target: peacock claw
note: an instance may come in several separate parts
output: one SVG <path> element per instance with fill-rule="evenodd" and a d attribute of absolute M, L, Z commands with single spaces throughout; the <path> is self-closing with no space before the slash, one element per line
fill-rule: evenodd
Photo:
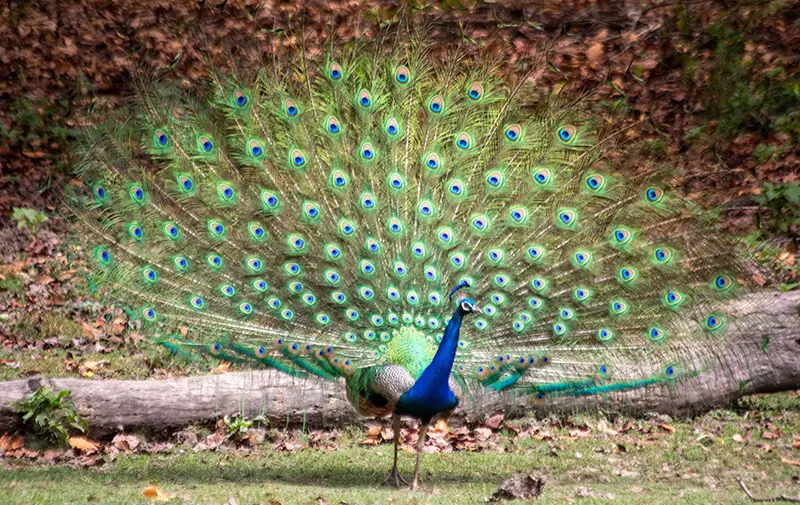
<path fill-rule="evenodd" d="M 384 480 L 382 485 L 398 488 L 405 486 L 409 486 L 409 484 L 401 475 L 398 469 L 395 466 L 390 472 Z"/>

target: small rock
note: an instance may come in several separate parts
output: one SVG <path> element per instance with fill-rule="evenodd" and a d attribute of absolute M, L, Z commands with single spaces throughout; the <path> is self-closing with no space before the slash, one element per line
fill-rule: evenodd
<path fill-rule="evenodd" d="M 525 500 L 538 498 L 541 494 L 546 481 L 545 478 L 535 474 L 515 474 L 503 482 L 489 500 L 495 502 L 508 499 L 520 499 Z"/>

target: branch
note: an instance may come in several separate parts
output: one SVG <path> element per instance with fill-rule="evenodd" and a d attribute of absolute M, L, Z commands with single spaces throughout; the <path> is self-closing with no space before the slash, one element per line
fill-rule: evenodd
<path fill-rule="evenodd" d="M 755 498 L 745 484 L 741 477 L 737 477 L 737 480 L 740 486 L 751 501 L 756 502 L 781 502 L 783 501 L 793 503 L 800 503 L 800 498 L 788 497 L 782 494 L 778 496 L 767 498 Z"/>

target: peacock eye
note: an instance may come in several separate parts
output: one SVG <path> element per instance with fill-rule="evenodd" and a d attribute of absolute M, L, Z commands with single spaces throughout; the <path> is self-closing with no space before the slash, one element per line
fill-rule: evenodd
<path fill-rule="evenodd" d="M 467 95 L 471 100 L 476 101 L 480 99 L 483 95 L 483 89 L 482 85 L 478 83 L 474 83 L 468 88 Z"/>
<path fill-rule="evenodd" d="M 561 141 L 565 143 L 570 143 L 574 139 L 575 135 L 575 127 L 571 126 L 563 126 L 558 131 L 558 136 Z"/>
<path fill-rule="evenodd" d="M 399 66 L 395 72 L 395 77 L 396 81 L 402 85 L 404 85 L 408 83 L 410 79 L 410 73 L 409 69 L 405 66 Z"/>

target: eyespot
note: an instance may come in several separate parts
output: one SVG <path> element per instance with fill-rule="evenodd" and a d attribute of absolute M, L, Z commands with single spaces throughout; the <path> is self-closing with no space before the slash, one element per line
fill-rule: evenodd
<path fill-rule="evenodd" d="M 359 106 L 365 109 L 369 108 L 372 104 L 372 98 L 370 93 L 367 89 L 362 89 L 357 96 L 357 102 Z"/>
<path fill-rule="evenodd" d="M 284 109 L 288 117 L 292 118 L 298 115 L 299 111 L 299 107 L 297 105 L 294 101 L 290 99 L 286 99 L 284 102 Z"/>
<path fill-rule="evenodd" d="M 529 245 L 526 250 L 526 259 L 530 261 L 539 262 L 544 256 L 544 250 L 541 246 L 535 245 Z"/>
<path fill-rule="evenodd" d="M 437 231 L 437 235 L 438 239 L 442 245 L 447 246 L 454 244 L 454 232 L 451 228 L 447 227 L 443 227 Z"/>
<path fill-rule="evenodd" d="M 458 149 L 463 150 L 469 150 L 472 146 L 472 138 L 467 132 L 463 132 L 456 136 L 455 140 L 455 144 Z"/>
<path fill-rule="evenodd" d="M 566 334 L 568 330 L 568 328 L 565 324 L 561 323 L 554 323 L 552 327 L 554 335 L 558 336 L 562 336 Z"/>
<path fill-rule="evenodd" d="M 407 274 L 408 270 L 404 262 L 400 261 L 396 261 L 393 266 L 393 270 L 397 277 L 403 277 Z"/>
<path fill-rule="evenodd" d="M 559 316 L 562 320 L 567 321 L 573 319 L 575 316 L 574 311 L 568 308 L 561 308 L 559 311 Z"/>
<path fill-rule="evenodd" d="M 269 307 L 275 310 L 279 310 L 282 305 L 282 303 L 279 299 L 275 298 L 270 298 L 267 303 Z M 282 345 L 282 341 L 281 343 L 278 345 Z"/>
<path fill-rule="evenodd" d="M 174 224 L 170 223 L 165 223 L 163 226 L 163 230 L 168 239 L 176 239 L 180 237 L 180 232 L 178 228 Z"/>
<path fill-rule="evenodd" d="M 434 207 L 432 202 L 428 199 L 424 199 L 418 204 L 417 209 L 421 216 L 421 217 L 426 218 L 431 217 L 434 213 Z"/>
<path fill-rule="evenodd" d="M 668 365 L 665 369 L 664 374 L 666 378 L 672 380 L 672 379 L 676 379 L 680 374 L 680 370 L 678 366 L 674 365 Z"/>
<path fill-rule="evenodd" d="M 290 308 L 289 310 L 288 308 L 281 311 L 281 317 L 285 320 L 293 320 L 294 318 L 294 313 Z"/>
<path fill-rule="evenodd" d="M 204 308 L 205 306 L 205 302 L 203 298 L 199 296 L 194 296 L 190 299 L 190 303 L 192 307 L 199 310 Z"/>
<path fill-rule="evenodd" d="M 502 188 L 504 184 L 504 175 L 502 171 L 498 170 L 492 170 L 486 174 L 485 179 L 488 185 L 489 189 L 497 190 Z"/>
<path fill-rule="evenodd" d="M 573 261 L 573 265 L 579 268 L 583 268 L 588 266 L 592 260 L 592 256 L 591 252 L 583 250 L 579 250 L 574 253 L 572 257 Z"/>
<path fill-rule="evenodd" d="M 579 303 L 583 303 L 589 300 L 591 296 L 592 292 L 588 288 L 584 287 L 577 287 L 573 292 L 573 299 Z"/>
<path fill-rule="evenodd" d="M 202 154 L 208 154 L 212 152 L 214 148 L 214 144 L 211 138 L 208 136 L 203 135 L 198 137 L 197 141 L 198 149 Z"/>
<path fill-rule="evenodd" d="M 660 188 L 654 187 L 650 187 L 645 190 L 645 197 L 646 201 L 653 204 L 658 203 L 663 199 L 664 193 Z"/>
<path fill-rule="evenodd" d="M 209 231 L 214 238 L 222 238 L 226 232 L 224 225 L 220 221 L 216 220 L 208 220 L 208 227 Z"/>
<path fill-rule="evenodd" d="M 440 167 L 441 162 L 437 153 L 431 153 L 425 158 L 424 163 L 427 170 L 433 171 L 437 171 Z"/>
<path fill-rule="evenodd" d="M 394 173 L 390 174 L 388 180 L 388 184 L 391 189 L 397 191 L 401 190 L 405 188 L 405 181 L 403 177 L 398 173 L 394 172 Z"/>
<path fill-rule="evenodd" d="M 533 180 L 536 186 L 548 186 L 552 179 L 552 173 L 550 169 L 546 168 L 539 168 L 534 171 L 532 175 Z"/>
<path fill-rule="evenodd" d="M 574 140 L 576 131 L 574 126 L 569 125 L 562 127 L 558 130 L 558 136 L 560 140 L 564 143 L 569 144 Z"/>
<path fill-rule="evenodd" d="M 336 169 L 331 172 L 330 183 L 337 189 L 341 189 L 345 187 L 349 182 L 349 178 L 346 173 L 339 169 Z"/>
<path fill-rule="evenodd" d="M 455 268 L 459 269 L 463 268 L 466 264 L 466 256 L 462 253 L 458 252 L 450 255 L 450 262 Z"/>
<path fill-rule="evenodd" d="M 479 233 L 483 233 L 487 231 L 489 227 L 489 221 L 488 216 L 480 214 L 472 217 L 471 221 L 471 225 L 474 232 Z"/>
<path fill-rule="evenodd" d="M 371 143 L 366 142 L 361 145 L 360 152 L 361 156 L 364 160 L 371 161 L 376 155 L 375 151 Z"/>
<path fill-rule="evenodd" d="M 398 66 L 395 72 L 395 79 L 399 84 L 404 85 L 408 84 L 410 81 L 410 73 L 409 69 L 405 66 L 401 65 L 402 66 Z"/>
<path fill-rule="evenodd" d="M 259 273 L 263 270 L 264 266 L 264 261 L 257 257 L 251 257 L 246 260 L 246 264 L 249 270 L 254 273 Z"/>
<path fill-rule="evenodd" d="M 608 380 L 613 374 L 612 369 L 609 365 L 603 364 L 597 367 L 597 375 L 599 379 L 604 380 Z"/>
<path fill-rule="evenodd" d="M 597 333 L 597 339 L 601 342 L 609 342 L 613 340 L 615 335 L 612 329 L 606 328 L 600 328 Z"/>
<path fill-rule="evenodd" d="M 536 291 L 541 293 L 548 287 L 548 282 L 545 278 L 536 277 L 531 280 L 531 287 Z"/>
<path fill-rule="evenodd" d="M 624 284 L 629 284 L 633 282 L 636 278 L 638 274 L 634 268 L 630 267 L 624 267 L 619 270 L 618 279 Z"/>
<path fill-rule="evenodd" d="M 301 272 L 301 268 L 299 264 L 295 262 L 287 262 L 283 264 L 284 271 L 290 276 L 293 277 L 298 276 Z"/>
<path fill-rule="evenodd" d="M 156 320 L 157 316 L 156 312 L 155 311 L 152 307 L 148 306 L 147 306 L 142 309 L 142 315 L 144 319 L 151 322 Z"/>
<path fill-rule="evenodd" d="M 395 217 L 389 219 L 387 224 L 387 228 L 392 235 L 399 236 L 403 231 L 403 226 L 399 219 Z"/>
<path fill-rule="evenodd" d="M 95 249 L 95 256 L 103 266 L 108 266 L 111 262 L 111 255 L 109 251 L 104 247 L 99 247 Z"/>
<path fill-rule="evenodd" d="M 297 253 L 301 253 L 305 252 L 307 243 L 304 237 L 298 234 L 291 234 L 287 236 L 287 241 L 290 247 L 292 252 Z"/>
<path fill-rule="evenodd" d="M 328 244 L 326 247 L 326 254 L 329 260 L 336 261 L 340 260 L 343 255 L 340 248 L 332 244 Z"/>
<path fill-rule="evenodd" d="M 257 292 L 261 292 L 262 293 L 267 291 L 268 287 L 268 285 L 266 281 L 262 279 L 254 279 L 252 282 L 252 286 Z"/>
<path fill-rule="evenodd" d="M 335 116 L 328 116 L 325 123 L 325 129 L 329 134 L 334 135 L 338 135 L 341 130 L 340 124 L 338 120 Z"/>
<path fill-rule="evenodd" d="M 434 282 L 438 280 L 438 275 L 437 270 L 433 267 L 427 267 L 424 271 L 425 278 L 430 282 Z"/>
<path fill-rule="evenodd" d="M 575 226 L 577 218 L 575 211 L 568 209 L 563 209 L 558 211 L 557 216 L 557 224 L 561 227 L 571 229 Z"/>
<path fill-rule="evenodd" d="M 669 291 L 664 295 L 663 300 L 665 305 L 670 308 L 677 308 L 684 300 L 684 296 L 680 293 L 676 291 Z"/>
<path fill-rule="evenodd" d="M 424 242 L 419 241 L 412 244 L 411 249 L 412 254 L 415 258 L 420 259 L 425 258 L 427 252 Z"/>
<path fill-rule="evenodd" d="M 366 259 L 362 259 L 360 263 L 360 269 L 361 273 L 367 276 L 371 276 L 375 271 L 375 267 L 373 263 Z"/>
<path fill-rule="evenodd" d="M 717 314 L 709 314 L 704 321 L 705 328 L 711 331 L 717 331 L 721 329 L 725 323 L 724 319 L 721 315 Z"/>
<path fill-rule="evenodd" d="M 400 127 L 397 121 L 393 118 L 389 118 L 386 122 L 384 126 L 384 130 L 390 138 L 397 137 L 400 132 Z"/>
<path fill-rule="evenodd" d="M 406 297 L 409 303 L 413 305 L 414 305 L 418 304 L 419 300 L 418 294 L 414 291 L 412 290 L 408 292 Z"/>
<path fill-rule="evenodd" d="M 253 157 L 258 159 L 262 157 L 264 153 L 263 147 L 259 141 L 253 139 L 248 142 L 248 153 Z"/>
<path fill-rule="evenodd" d="M 436 95 L 430 99 L 428 105 L 428 109 L 433 113 L 438 115 L 442 113 L 444 109 L 444 102 L 440 95 Z"/>
<path fill-rule="evenodd" d="M 504 257 L 504 251 L 501 249 L 490 249 L 486 254 L 489 261 L 494 264 L 500 264 Z"/>
<path fill-rule="evenodd" d="M 217 270 L 223 267 L 223 261 L 222 259 L 219 255 L 213 254 L 209 254 L 207 257 L 207 261 L 208 263 L 213 269 Z"/>
<path fill-rule="evenodd" d="M 461 197 L 465 195 L 465 188 L 464 184 L 461 180 L 455 179 L 450 181 L 448 185 L 448 190 L 450 195 L 454 197 Z"/>
<path fill-rule="evenodd" d="M 261 197 L 262 203 L 264 210 L 270 211 L 279 209 L 279 201 L 278 196 L 270 191 L 266 190 L 262 190 Z"/>
<path fill-rule="evenodd" d="M 190 176 L 186 175 L 179 175 L 177 178 L 178 185 L 182 192 L 189 193 L 193 192 L 194 188 L 194 184 Z"/>
<path fill-rule="evenodd" d="M 311 293 L 307 293 L 302 296 L 303 303 L 308 306 L 312 306 L 315 305 L 316 301 L 316 297 L 312 294 Z"/>
<path fill-rule="evenodd" d="M 132 185 L 129 190 L 129 193 L 134 202 L 141 204 L 144 203 L 145 197 L 145 193 L 141 186 L 137 185 Z"/>
<path fill-rule="evenodd" d="M 249 315 L 253 313 L 253 309 L 251 304 L 246 302 L 243 302 L 239 304 L 239 311 L 244 315 Z"/>
<path fill-rule="evenodd" d="M 129 224 L 128 230 L 129 234 L 134 241 L 139 241 L 143 239 L 144 235 L 142 228 L 136 223 Z"/>
<path fill-rule="evenodd" d="M 625 314 L 629 308 L 627 303 L 623 300 L 619 299 L 615 299 L 610 302 L 609 307 L 609 311 L 611 315 L 615 316 L 619 316 Z"/>
<path fill-rule="evenodd" d="M 185 272 L 188 268 L 189 264 L 188 265 L 188 261 L 185 257 L 181 256 L 176 256 L 173 258 L 173 262 L 177 269 L 181 272 Z"/>
<path fill-rule="evenodd" d="M 329 66 L 329 70 L 328 74 L 331 80 L 338 81 L 342 78 L 343 74 L 341 66 L 335 62 L 331 62 Z"/>
<path fill-rule="evenodd" d="M 483 86 L 478 83 L 472 83 L 467 90 L 467 94 L 468 98 L 474 101 L 478 100 L 482 97 L 484 93 Z"/>
<path fill-rule="evenodd" d="M 359 319 L 359 314 L 357 310 L 353 309 L 349 309 L 345 311 L 345 314 L 348 319 L 352 321 L 355 321 Z"/>
<path fill-rule="evenodd" d="M 378 242 L 374 239 L 372 237 L 368 237 L 365 242 L 365 247 L 368 252 L 374 254 L 380 254 L 380 246 Z"/>
<path fill-rule="evenodd" d="M 505 127 L 505 137 L 507 141 L 514 143 L 518 142 L 522 136 L 522 127 L 518 124 L 513 124 Z"/>
<path fill-rule="evenodd" d="M 143 275 L 146 282 L 150 283 L 154 283 L 158 281 L 159 279 L 158 275 L 156 271 L 149 267 L 145 267 L 143 270 Z"/>
<path fill-rule="evenodd" d="M 230 184 L 224 182 L 220 182 L 217 186 L 218 195 L 223 202 L 229 203 L 235 200 L 236 195 L 233 189 Z"/>
<path fill-rule="evenodd" d="M 400 297 L 399 291 L 396 288 L 392 287 L 388 287 L 386 293 L 386 297 L 391 301 L 395 301 L 399 299 Z"/>
<path fill-rule="evenodd" d="M 726 275 L 719 275 L 714 278 L 713 285 L 714 289 L 719 292 L 723 292 L 727 291 L 731 288 L 732 284 L 731 278 Z"/>
<path fill-rule="evenodd" d="M 510 209 L 508 215 L 512 224 L 517 225 L 521 225 L 526 223 L 528 218 L 528 210 L 524 207 L 515 207 Z"/>
<path fill-rule="evenodd" d="M 590 192 L 597 193 L 601 191 L 605 188 L 606 181 L 604 176 L 597 174 L 591 174 L 586 177 L 585 182 L 585 186 Z"/>
<path fill-rule="evenodd" d="M 655 342 L 663 340 L 665 336 L 665 332 L 661 328 L 657 326 L 652 326 L 654 327 L 649 328 L 647 333 L 649 340 Z"/>
<path fill-rule="evenodd" d="M 319 218 L 321 214 L 320 208 L 315 202 L 307 201 L 303 203 L 303 212 L 306 219 L 312 222 L 316 222 Z"/>
<path fill-rule="evenodd" d="M 371 211 L 375 210 L 376 206 L 376 199 L 372 194 L 368 192 L 364 192 L 361 196 L 359 203 L 361 209 L 367 211 Z"/>
<path fill-rule="evenodd" d="M 655 249 L 653 253 L 653 257 L 657 263 L 662 265 L 666 264 L 670 262 L 672 258 L 672 253 L 670 249 L 665 247 L 660 247 Z"/>
<path fill-rule="evenodd" d="M 238 108 L 242 108 L 246 107 L 249 102 L 247 95 L 241 90 L 235 90 L 232 96 L 233 104 Z"/>
<path fill-rule="evenodd" d="M 295 168 L 299 168 L 303 167 L 306 163 L 306 158 L 303 152 L 297 149 L 291 151 L 290 155 L 290 159 L 291 165 Z"/>
<path fill-rule="evenodd" d="M 626 245 L 631 241 L 632 236 L 631 231 L 625 228 L 619 227 L 612 231 L 612 240 L 615 245 L 621 246 Z"/>
<path fill-rule="evenodd" d="M 155 131 L 153 136 L 155 147 L 160 148 L 166 148 L 169 143 L 169 138 L 166 131 L 160 129 Z"/>

